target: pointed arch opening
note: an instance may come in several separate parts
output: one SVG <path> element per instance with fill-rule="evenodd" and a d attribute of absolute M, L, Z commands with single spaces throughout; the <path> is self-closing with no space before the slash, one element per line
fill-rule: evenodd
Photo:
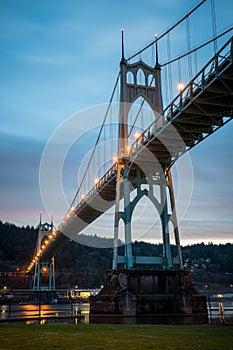
<path fill-rule="evenodd" d="M 132 143 L 143 133 L 145 129 L 155 121 L 156 116 L 151 106 L 147 100 L 144 96 L 139 95 L 133 102 L 129 110 L 128 117 L 128 128 L 129 142 Z"/>
<path fill-rule="evenodd" d="M 118 234 L 118 238 L 120 241 L 120 245 L 124 245 L 125 243 L 125 224 L 123 219 L 120 219 L 119 222 Z"/>
<path fill-rule="evenodd" d="M 152 74 L 149 74 L 147 78 L 147 85 L 151 87 L 156 87 L 155 78 Z"/>
<path fill-rule="evenodd" d="M 142 69 L 143 68 L 139 68 L 137 72 L 137 85 L 141 85 L 145 86 L 146 84 L 146 78 L 144 73 Z"/>
<path fill-rule="evenodd" d="M 128 71 L 126 75 L 126 83 L 129 84 L 134 84 L 134 74 L 130 71 Z"/>
<path fill-rule="evenodd" d="M 172 222 L 170 220 L 168 224 L 168 229 L 169 233 L 170 243 L 171 245 L 175 245 L 174 230 L 174 226 Z"/>
<path fill-rule="evenodd" d="M 168 226 L 170 242 L 171 250 L 172 257 L 178 256 L 177 255 L 177 249 L 175 237 L 174 232 L 174 226 L 172 222 L 170 220 Z"/>
<path fill-rule="evenodd" d="M 138 202 L 135 207 L 132 213 L 131 224 L 132 240 L 142 241 L 154 243 L 159 243 L 162 241 L 161 230 L 161 224 L 160 217 L 159 213 L 157 209 L 148 197 L 145 194 Z"/>

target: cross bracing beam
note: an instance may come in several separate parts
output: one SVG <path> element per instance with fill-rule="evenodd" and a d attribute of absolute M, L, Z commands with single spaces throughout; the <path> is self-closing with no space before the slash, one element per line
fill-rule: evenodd
<path fill-rule="evenodd" d="M 231 38 L 223 47 L 191 81 L 184 89 L 169 105 L 163 112 L 160 120 L 155 120 L 141 135 L 131 147 L 128 158 L 125 159 L 132 173 L 137 168 L 136 161 L 144 162 L 145 164 L 151 160 L 147 160 L 143 150 L 148 149 L 153 153 L 159 164 L 163 169 L 171 167 L 180 156 L 202 141 L 207 137 L 223 126 L 233 118 L 233 105 L 232 101 L 233 81 L 233 50 L 232 46 L 233 38 Z M 58 248 L 70 237 L 70 232 L 73 232 L 74 236 L 81 231 L 115 203 L 115 194 L 117 170 L 117 164 L 115 164 L 100 180 L 85 197 L 67 216 L 65 220 L 59 227 L 54 238 L 46 247 L 42 253 L 42 258 L 48 258 L 53 256 Z M 183 142 L 181 143 L 177 134 L 173 132 L 173 126 Z"/>

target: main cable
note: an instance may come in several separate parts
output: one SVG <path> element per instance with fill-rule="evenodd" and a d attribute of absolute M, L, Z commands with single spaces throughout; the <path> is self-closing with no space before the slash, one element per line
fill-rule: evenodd
<path fill-rule="evenodd" d="M 100 130 L 93 149 L 89 160 L 87 166 L 85 170 L 81 181 L 77 191 L 71 204 L 68 211 L 68 214 L 71 208 L 72 208 L 79 193 L 82 185 L 89 169 L 91 163 L 94 156 L 95 151 L 100 139 L 108 114 L 116 90 L 120 76 L 120 72 L 119 72 L 112 92 L 110 100 L 108 104 L 107 110 L 106 110 L 105 114 Z"/>
<path fill-rule="evenodd" d="M 170 32 L 181 23 L 189 16 L 199 8 L 203 3 L 207 1 L 208 0 L 203 0 L 188 13 L 183 17 L 176 23 L 162 34 L 159 36 L 149 44 L 145 46 L 145 47 L 134 54 L 125 60 L 128 61 L 132 59 L 137 56 L 143 52 L 158 41 Z"/>
<path fill-rule="evenodd" d="M 185 57 L 190 54 L 200 49 L 209 44 L 233 30 L 233 26 L 228 29 L 214 38 L 211 39 L 197 47 L 186 53 L 175 58 L 165 63 L 160 64 L 161 67 L 163 67 L 172 63 L 180 59 Z"/>

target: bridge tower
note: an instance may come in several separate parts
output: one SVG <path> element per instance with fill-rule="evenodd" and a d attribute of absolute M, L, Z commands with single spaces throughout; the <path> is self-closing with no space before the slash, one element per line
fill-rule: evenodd
<path fill-rule="evenodd" d="M 37 227 L 38 233 L 37 243 L 34 256 L 35 262 L 35 267 L 33 279 L 33 290 L 36 291 L 46 290 L 49 291 L 55 290 L 55 276 L 54 261 L 54 257 L 46 260 L 42 260 L 39 256 L 41 251 L 49 241 L 53 231 L 53 222 L 49 223 L 46 222 L 44 223 L 41 222 L 41 215 L 40 218 L 40 222 Z"/>
<path fill-rule="evenodd" d="M 176 212 L 171 169 L 169 168 L 158 167 L 150 161 L 146 166 L 147 170 L 145 175 L 145 169 L 140 169 L 140 164 L 135 172 L 135 176 L 129 178 L 129 165 L 128 167 L 129 153 L 128 137 L 129 131 L 128 115 L 131 107 L 135 100 L 139 97 L 143 97 L 147 102 L 153 111 L 155 119 L 163 119 L 163 106 L 161 80 L 161 70 L 158 59 L 158 47 L 156 41 L 156 60 L 154 68 L 140 60 L 130 65 L 124 58 L 124 38 L 122 29 L 122 58 L 120 64 L 120 75 L 121 79 L 120 100 L 119 130 L 118 153 L 118 171 L 116 189 L 115 222 L 114 227 L 114 242 L 113 269 L 123 266 L 127 269 L 135 268 L 139 264 L 145 264 L 156 265 L 164 270 L 172 270 L 170 269 L 182 270 L 183 266 Z M 131 220 L 133 212 L 138 202 L 143 196 L 147 196 L 159 212 L 162 230 L 163 256 L 159 257 L 133 256 L 132 251 Z M 118 256 L 118 242 L 119 221 L 123 219 L 125 231 L 125 252 L 124 256 Z M 172 257 L 170 241 L 169 225 L 174 228 L 174 234 L 176 250 L 176 254 Z M 137 190 L 136 198 L 130 201 L 130 186 Z M 154 194 L 154 186 L 159 186 L 159 199 Z M 144 77 L 144 85 L 140 84 L 139 79 L 139 71 Z M 124 210 L 120 212 L 120 201 L 122 197 L 124 201 Z M 131 75 L 131 82 L 129 82 L 129 75 Z M 147 185 L 148 189 L 141 189 Z M 168 208 L 168 203 L 170 203 L 171 208 Z"/>
<path fill-rule="evenodd" d="M 157 122 L 164 122 L 161 82 L 161 70 L 158 60 L 158 48 L 156 44 L 156 59 L 155 66 L 151 67 L 140 60 L 130 65 L 124 58 L 124 41 L 122 30 L 122 58 L 120 64 L 121 87 L 120 100 L 118 150 L 115 209 L 113 263 L 112 269 L 108 271 L 104 287 L 98 295 L 91 298 L 90 307 L 90 316 L 94 316 L 114 314 L 137 317 L 143 315 L 157 316 L 163 314 L 163 322 L 168 323 L 178 321 L 177 315 L 181 315 L 179 322 L 206 323 L 207 317 L 206 298 L 198 295 L 193 286 L 188 271 L 183 270 L 183 266 L 176 212 L 171 170 L 163 161 L 159 161 L 154 157 L 147 157 L 147 152 L 139 158 L 131 158 L 128 136 L 128 117 L 131 106 L 138 97 L 143 97 L 150 106 L 154 113 Z M 140 200 L 144 196 L 148 197 L 159 213 L 161 225 L 163 248 L 162 256 L 134 256 L 132 249 L 131 221 L 134 210 Z M 124 255 L 119 255 L 119 240 L 118 233 L 120 220 L 123 220 L 125 237 L 124 248 Z M 170 237 L 170 227 L 174 228 L 175 252 L 171 250 Z M 144 74 L 145 81 L 144 85 L 139 84 L 137 79 L 139 70 Z M 133 78 L 133 83 L 128 81 L 128 74 Z M 123 199 L 123 209 L 121 210 L 120 203 Z M 130 195 L 136 192 L 135 197 Z"/>

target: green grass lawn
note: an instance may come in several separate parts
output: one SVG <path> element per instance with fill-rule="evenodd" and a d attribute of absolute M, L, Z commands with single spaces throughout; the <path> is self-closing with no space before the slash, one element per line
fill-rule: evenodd
<path fill-rule="evenodd" d="M 140 325 L 86 325 L 82 324 L 76 325 L 62 324 L 40 325 L 6 324 L 0 324 L 0 350 L 15 350 L 19 349 L 32 350 L 48 350 L 53 349 L 84 350 L 88 349 L 99 350 L 136 350 L 159 349 L 163 350 L 170 349 L 180 349 L 227 350 L 233 350 L 233 326 L 188 326 Z"/>

